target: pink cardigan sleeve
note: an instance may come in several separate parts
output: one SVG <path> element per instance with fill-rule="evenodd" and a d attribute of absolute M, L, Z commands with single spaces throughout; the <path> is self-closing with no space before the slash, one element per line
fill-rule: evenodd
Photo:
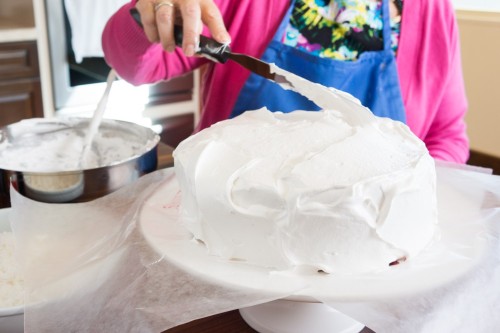
<path fill-rule="evenodd" d="M 463 80 L 459 52 L 456 52 L 451 66 L 450 73 L 443 95 L 439 103 L 435 118 L 424 141 L 432 156 L 437 159 L 461 163 L 465 163 L 469 156 L 469 142 L 466 133 L 466 126 L 464 117 L 468 107 Z"/>
<path fill-rule="evenodd" d="M 424 141 L 431 155 L 437 159 L 461 163 L 465 163 L 469 155 L 469 145 L 464 117 L 468 107 L 462 72 L 462 67 L 460 54 L 459 33 L 453 7 L 449 0 L 415 0 L 405 2 L 403 9 L 403 21 L 400 43 L 398 51 L 398 69 L 403 96 L 407 114 L 408 124 L 412 131 Z"/>
<path fill-rule="evenodd" d="M 105 26 L 102 37 L 102 45 L 104 52 L 106 61 L 110 67 L 114 68 L 119 76 L 132 84 L 137 85 L 156 82 L 184 74 L 200 66 L 208 60 L 198 57 L 186 58 L 178 47 L 172 54 L 163 51 L 160 44 L 153 44 L 148 41 L 143 31 L 130 15 L 129 11 L 135 4 L 136 0 L 133 0 L 119 9 L 110 19 Z"/>

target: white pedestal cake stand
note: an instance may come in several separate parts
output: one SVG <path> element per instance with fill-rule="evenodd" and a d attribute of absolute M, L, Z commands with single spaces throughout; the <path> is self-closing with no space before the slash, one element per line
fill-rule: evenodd
<path fill-rule="evenodd" d="M 414 295 L 420 292 L 446 284 L 472 269 L 483 252 L 485 246 L 480 239 L 470 236 L 481 231 L 481 224 L 473 224 L 468 228 L 458 232 L 455 227 L 456 217 L 453 202 L 441 202 L 439 208 L 447 213 L 440 214 L 441 242 L 449 242 L 462 245 L 463 255 L 472 260 L 447 260 L 449 253 L 439 251 L 423 254 L 407 263 L 391 267 L 385 271 L 371 274 L 353 275 L 333 275 L 296 271 L 284 272 L 282 280 L 273 272 L 273 283 L 266 283 L 270 276 L 270 270 L 237 262 L 224 261 L 217 257 L 208 255 L 205 247 L 202 243 L 194 241 L 188 232 L 181 223 L 179 213 L 180 196 L 177 180 L 173 176 L 168 178 L 144 204 L 139 218 L 142 231 L 149 244 L 167 260 L 192 275 L 219 285 L 256 289 L 264 294 L 275 295 L 281 291 L 285 293 L 293 289 L 294 285 L 303 285 L 304 287 L 282 299 L 241 309 L 241 314 L 248 324 L 261 333 L 352 333 L 361 331 L 364 325 L 315 300 L 325 300 L 338 302 L 365 301 Z M 428 264 L 429 261 L 440 264 Z"/>
<path fill-rule="evenodd" d="M 239 309 L 242 318 L 253 328 L 260 333 L 354 333 L 360 332 L 365 326 L 340 312 L 322 303 L 317 302 L 297 301 L 290 299 L 281 299 L 250 307 Z"/>

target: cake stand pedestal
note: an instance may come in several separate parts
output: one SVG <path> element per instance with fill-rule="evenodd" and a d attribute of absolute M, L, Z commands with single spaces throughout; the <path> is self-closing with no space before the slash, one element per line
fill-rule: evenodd
<path fill-rule="evenodd" d="M 359 333 L 364 327 L 364 325 L 322 303 L 318 303 L 295 301 L 284 299 L 240 309 L 239 311 L 242 317 L 252 328 L 261 333 L 302 333 L 306 332 L 311 333 Z"/>

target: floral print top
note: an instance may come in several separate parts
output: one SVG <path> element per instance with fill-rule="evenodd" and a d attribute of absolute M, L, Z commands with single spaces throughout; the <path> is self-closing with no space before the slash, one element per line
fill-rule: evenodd
<path fill-rule="evenodd" d="M 364 51 L 375 51 L 383 49 L 383 33 L 382 0 L 295 0 L 290 19 L 282 38 L 283 43 L 290 46 L 321 57 L 347 61 L 355 61 Z M 396 16 L 391 18 L 391 47 L 396 55 L 398 45 L 401 22 L 402 4 L 403 0 L 388 0 L 394 2 L 398 12 Z"/>

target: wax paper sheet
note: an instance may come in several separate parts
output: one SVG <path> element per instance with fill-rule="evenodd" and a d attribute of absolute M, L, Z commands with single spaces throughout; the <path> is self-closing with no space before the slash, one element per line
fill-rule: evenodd
<path fill-rule="evenodd" d="M 144 176 L 137 182 L 103 198 L 88 203 L 68 204 L 49 204 L 32 201 L 11 190 L 12 206 L 10 221 L 20 249 L 19 255 L 24 267 L 26 288 L 25 332 L 160 332 L 174 326 L 209 315 L 259 304 L 306 292 L 309 287 L 307 278 L 290 279 L 291 272 L 276 275 L 271 270 L 259 283 L 267 288 L 248 288 L 217 282 L 185 270 L 154 249 L 141 232 L 139 216 L 145 201 L 174 176 L 172 168 Z M 339 299 L 326 293 L 324 298 L 315 294 L 316 299 L 335 308 L 379 332 L 493 332 L 500 324 L 500 267 L 500 178 L 477 171 L 445 165 L 437 168 L 440 181 L 439 196 L 446 201 L 439 214 L 446 214 L 451 210 L 457 217 L 457 232 L 466 233 L 478 224 L 484 226 L 479 233 L 471 233 L 469 237 L 481 239 L 484 248 L 479 257 L 459 244 L 445 244 L 433 248 L 439 253 L 447 252 L 450 256 L 441 256 L 444 265 L 454 260 L 474 263 L 474 268 L 446 283 L 396 296 L 363 299 L 362 294 L 350 299 Z M 422 258 L 429 258 L 433 265 L 442 264 L 429 251 Z M 409 274 L 414 267 L 401 264 L 400 274 Z M 274 285 L 277 291 L 272 293 L 269 287 Z"/>
<path fill-rule="evenodd" d="M 470 238 L 481 240 L 483 248 L 480 255 L 476 256 L 472 269 L 448 283 L 414 294 L 409 294 L 395 298 L 353 302 L 341 302 L 322 300 L 327 304 L 367 325 L 376 332 L 401 332 L 410 333 L 414 332 L 437 333 L 451 332 L 456 333 L 474 333 L 499 332 L 500 326 L 500 177 L 487 174 L 484 169 L 441 163 L 437 169 L 438 177 L 438 201 L 446 203 L 440 206 L 440 218 L 452 213 L 455 218 L 456 232 L 465 232 L 476 229 L 470 227 L 479 224 L 486 226 L 477 233 L 470 233 Z M 446 244 L 447 249 L 458 256 L 472 251 L 463 250 L 463 244 Z M 435 254 L 440 248 L 434 247 L 427 255 Z"/>
<path fill-rule="evenodd" d="M 163 260 L 162 255 L 152 250 L 143 237 L 137 224 L 137 214 L 142 203 L 165 177 L 173 175 L 169 170 L 154 173 L 143 177 L 136 183 L 106 197 L 88 203 L 55 205 L 32 201 L 12 191 L 12 210 L 10 216 L 12 228 L 21 249 L 19 255 L 24 267 L 26 295 L 25 322 L 25 332 L 159 332 L 191 320 L 234 309 L 238 306 L 248 306 L 287 296 L 282 294 L 265 294 L 257 290 L 236 289 L 211 283 L 192 276 Z M 287 294 L 294 291 L 293 285 Z"/>

